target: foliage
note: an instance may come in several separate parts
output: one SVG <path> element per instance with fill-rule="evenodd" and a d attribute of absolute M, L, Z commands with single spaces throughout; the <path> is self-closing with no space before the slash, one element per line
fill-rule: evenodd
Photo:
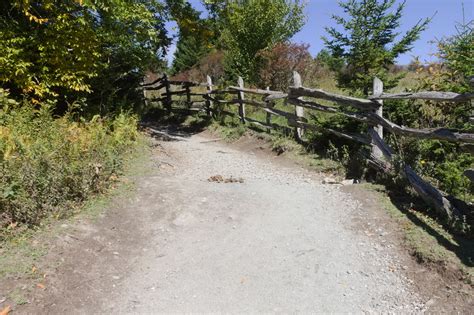
<path fill-rule="evenodd" d="M 114 180 L 121 168 L 124 157 L 124 153 L 134 148 L 138 135 L 136 117 L 122 113 L 111 119 L 95 116 L 90 120 L 75 118 L 71 113 L 58 118 L 53 118 L 50 106 L 44 105 L 37 110 L 32 110 L 30 103 L 20 103 L 10 98 L 5 90 L 0 89 L 0 231 L 21 224 L 27 225 L 38 224 L 43 217 L 50 216 L 59 217 L 69 215 L 74 211 L 74 207 L 90 195 L 101 191 L 109 182 Z"/>
<path fill-rule="evenodd" d="M 81 5 L 74 3 L 56 5 L 51 1 L 46 1 L 41 4 L 24 1 L 14 1 L 12 2 L 2 2 L 0 12 L 0 31 L 2 42 L 0 53 L 0 79 L 3 85 L 10 87 L 19 94 L 28 93 L 39 99 L 49 96 L 58 96 L 54 88 L 61 88 L 68 91 L 81 91 L 90 92 L 91 87 L 87 80 L 96 75 L 100 65 L 90 61 L 99 57 L 99 43 L 91 27 L 92 17 L 86 10 L 77 18 L 67 11 L 75 9 L 81 11 Z M 38 12 L 35 16 L 32 12 Z"/>
<path fill-rule="evenodd" d="M 212 27 L 212 20 L 200 17 L 200 12 L 194 9 L 187 1 L 179 0 L 168 0 L 167 2 L 170 8 L 171 15 L 173 19 L 177 23 L 179 30 L 177 45 L 171 70 L 172 75 L 188 70 L 198 63 L 201 58 L 213 48 L 216 37 L 214 29 Z"/>
<path fill-rule="evenodd" d="M 176 52 L 175 52 L 172 66 L 171 71 L 172 74 L 176 74 L 190 69 L 197 64 L 202 57 L 207 54 L 209 50 L 209 46 L 204 46 L 202 41 L 197 40 L 196 37 L 190 36 L 185 37 L 180 37 L 177 44 Z"/>
<path fill-rule="evenodd" d="M 436 64 L 432 64 L 428 70 L 428 75 L 421 80 L 419 90 L 433 90 L 450 91 L 460 93 L 464 93 L 471 92 L 472 88 L 470 87 L 469 80 L 474 74 L 474 22 L 457 26 L 458 32 L 456 35 L 443 39 L 438 42 L 438 51 L 437 56 L 443 62 Z M 417 114 L 422 120 L 423 125 L 430 127 L 442 125 L 453 128 L 468 129 L 471 127 L 468 120 L 473 108 L 471 102 L 457 103 L 441 103 L 425 102 Z"/>
<path fill-rule="evenodd" d="M 177 74 L 172 78 L 179 80 L 186 80 L 198 82 L 205 82 L 208 74 L 212 79 L 214 84 L 217 85 L 224 75 L 223 60 L 224 56 L 222 51 L 212 51 L 200 59 L 197 64 L 190 69 Z"/>
<path fill-rule="evenodd" d="M 343 61 L 339 58 L 333 56 L 329 50 L 325 48 L 324 48 L 320 50 L 315 59 L 319 62 L 327 67 L 333 71 L 338 72 L 343 68 Z"/>
<path fill-rule="evenodd" d="M 272 48 L 261 51 L 257 54 L 262 60 L 262 66 L 260 70 L 260 81 L 261 85 L 269 87 L 274 90 L 286 91 L 291 84 L 293 71 L 297 71 L 302 77 L 304 81 L 312 74 L 313 62 L 312 58 L 308 50 L 309 45 L 305 44 L 283 43 L 278 43 Z"/>
<path fill-rule="evenodd" d="M 207 16 L 208 14 L 207 20 L 209 24 L 210 28 L 214 35 L 215 40 L 215 48 L 220 50 L 223 49 L 222 43 L 219 40 L 221 36 L 222 32 L 222 19 L 225 15 L 225 11 L 227 7 L 229 0 L 201 0 L 207 11 Z"/>
<path fill-rule="evenodd" d="M 233 1 L 228 1 L 224 7 L 220 10 L 222 27 L 222 40 L 225 50 L 225 67 L 228 77 L 234 79 L 238 76 L 242 76 L 247 81 L 251 83 L 257 83 L 261 65 L 261 58 L 257 55 L 259 51 L 273 47 L 276 43 L 284 42 L 293 36 L 302 26 L 304 22 L 303 5 L 299 0 L 290 1 L 286 0 L 235 0 Z"/>
<path fill-rule="evenodd" d="M 117 99 L 126 100 L 130 91 L 134 89 L 141 78 L 143 71 L 156 64 L 157 56 L 163 53 L 163 49 L 168 43 L 164 26 L 164 19 L 160 18 L 164 13 L 164 6 L 155 0 L 137 0 L 131 1 L 111 0 L 107 1 L 91 0 L 69 0 L 65 1 L 49 0 L 42 1 L 16 0 L 0 2 L 0 35 L 2 42 L 0 49 L 0 84 L 11 91 L 13 97 L 19 99 L 26 94 L 34 104 L 46 100 L 54 100 L 65 109 L 69 103 L 89 96 L 89 106 L 95 105 L 104 112 Z"/>
<path fill-rule="evenodd" d="M 447 192 L 466 200 L 472 192 L 472 184 L 463 174 L 464 170 L 473 166 L 474 158 L 468 153 L 464 153 L 459 145 L 435 140 L 418 141 L 417 143 L 406 139 L 399 139 L 398 145 L 404 153 L 405 159 L 415 166 L 426 176 L 437 182 L 438 186 Z M 461 93 L 470 92 L 469 79 L 474 73 L 474 39 L 473 22 L 457 26 L 458 33 L 448 38 L 443 39 L 438 42 L 438 56 L 442 62 L 436 64 L 432 64 L 427 68 L 428 75 L 421 77 L 417 90 L 426 90 L 449 91 Z M 392 120 L 400 124 L 406 124 L 420 128 L 430 128 L 443 127 L 464 130 L 472 133 L 472 125 L 469 121 L 469 117 L 472 113 L 473 107 L 470 102 L 448 103 L 425 101 L 423 102 L 391 102 L 386 105 L 387 113 Z M 420 66 L 419 71 L 425 71 Z"/>
<path fill-rule="evenodd" d="M 349 0 L 338 3 L 349 17 L 333 16 L 333 20 L 343 28 L 342 32 L 333 27 L 327 27 L 328 38 L 324 37 L 325 44 L 337 62 L 333 60 L 334 64 L 345 65 L 338 72 L 338 83 L 340 87 L 351 90 L 351 92 L 367 95 L 372 84 L 372 80 L 376 76 L 383 80 L 387 88 L 395 86 L 399 78 L 390 78 L 387 74 L 388 67 L 393 64 L 398 56 L 411 50 L 413 44 L 419 37 L 421 32 L 425 30 L 430 20 L 420 20 L 416 25 L 406 32 L 404 36 L 397 40 L 399 34 L 397 30 L 400 26 L 400 19 L 402 18 L 405 2 L 400 3 L 393 12 L 389 12 L 396 0 Z"/>

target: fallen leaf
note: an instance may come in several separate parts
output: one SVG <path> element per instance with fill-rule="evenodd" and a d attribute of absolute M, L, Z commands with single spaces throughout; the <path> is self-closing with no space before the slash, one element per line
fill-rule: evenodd
<path fill-rule="evenodd" d="M 11 310 L 11 306 L 10 305 L 6 306 L 3 310 L 0 311 L 0 315 L 5 315 L 9 314 Z"/>

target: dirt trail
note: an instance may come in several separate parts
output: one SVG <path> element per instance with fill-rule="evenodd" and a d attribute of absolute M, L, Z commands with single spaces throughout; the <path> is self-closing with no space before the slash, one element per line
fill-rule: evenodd
<path fill-rule="evenodd" d="M 136 179 L 138 187 L 133 196 L 120 198 L 97 223 L 72 226 L 67 237 L 60 237 L 48 260 L 53 265 L 58 262 L 47 284 L 47 289 L 36 294 L 33 302 L 19 310 L 23 312 L 48 313 L 88 313 L 225 312 L 419 312 L 426 309 L 426 299 L 417 293 L 411 281 L 403 274 L 406 267 L 393 246 L 354 229 L 354 217 L 364 212 L 362 204 L 336 186 L 323 185 L 319 176 L 294 166 L 284 167 L 268 158 L 263 159 L 200 135 L 189 137 L 172 137 L 157 142 L 149 173 Z M 244 180 L 228 183 L 207 181 L 213 175 Z M 384 229 L 377 229 L 382 236 Z"/>

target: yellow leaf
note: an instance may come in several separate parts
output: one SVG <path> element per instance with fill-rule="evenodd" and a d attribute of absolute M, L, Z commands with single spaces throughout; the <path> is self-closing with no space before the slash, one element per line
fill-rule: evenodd
<path fill-rule="evenodd" d="M 0 315 L 7 315 L 9 314 L 11 310 L 11 306 L 10 305 L 6 306 L 3 310 L 0 311 Z"/>

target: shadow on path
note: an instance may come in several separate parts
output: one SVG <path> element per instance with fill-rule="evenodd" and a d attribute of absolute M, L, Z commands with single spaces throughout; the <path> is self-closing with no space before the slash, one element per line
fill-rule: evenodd
<path fill-rule="evenodd" d="M 147 130 L 151 136 L 159 140 L 166 141 L 184 141 L 193 135 L 204 131 L 210 123 L 212 118 L 201 114 L 198 119 L 195 115 L 190 115 L 189 111 L 185 110 L 181 111 L 174 111 L 170 113 L 162 109 L 153 109 L 142 119 L 141 126 Z"/>
<path fill-rule="evenodd" d="M 453 253 L 459 258 L 462 263 L 468 267 L 474 267 L 474 240 L 470 239 L 458 234 L 450 233 L 451 239 L 448 238 L 444 235 L 422 220 L 409 210 L 411 208 L 426 209 L 426 205 L 420 200 L 416 200 L 414 205 L 413 202 L 413 198 L 388 191 L 388 193 L 391 201 L 407 218 L 417 226 L 423 229 L 427 233 L 435 238 L 438 244 L 445 248 L 447 250 Z M 423 259 L 423 257 L 416 257 L 419 259 Z"/>

